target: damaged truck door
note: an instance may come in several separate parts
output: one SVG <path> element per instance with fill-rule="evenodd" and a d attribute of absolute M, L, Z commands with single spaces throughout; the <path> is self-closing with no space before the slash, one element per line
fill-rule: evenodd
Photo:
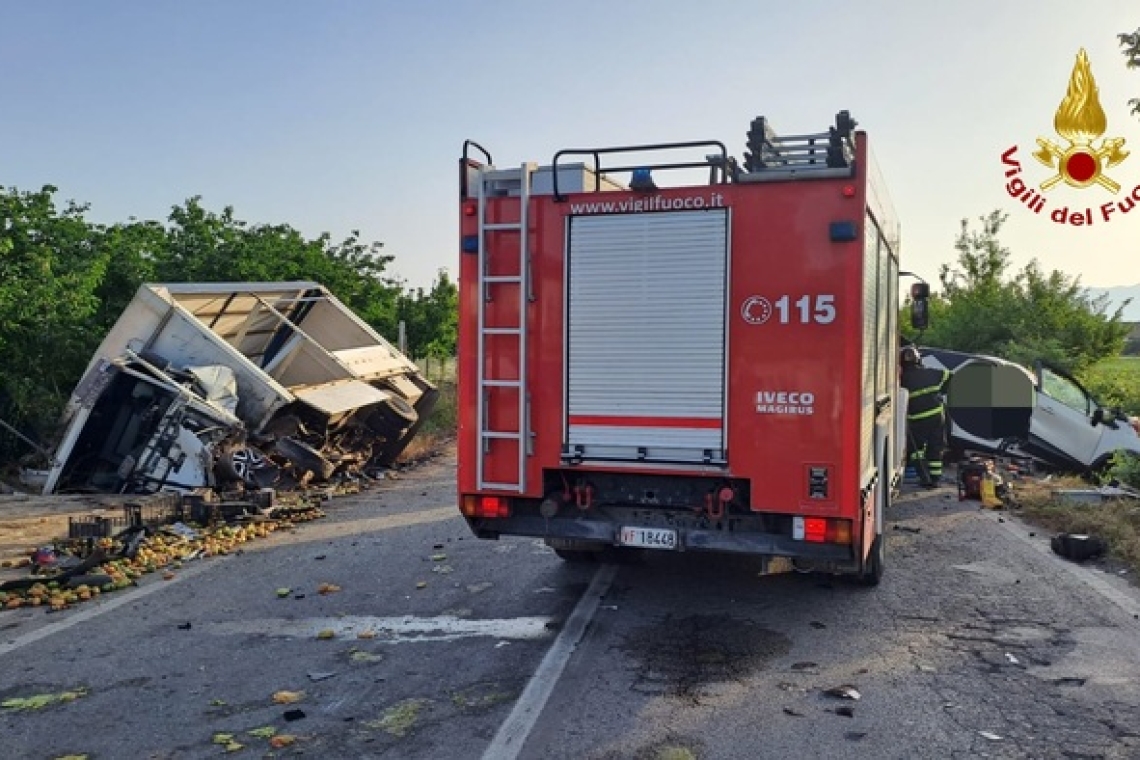
<path fill-rule="evenodd" d="M 55 453 L 44 492 L 142 493 L 237 486 L 285 488 L 391 464 L 411 440 L 434 406 L 438 393 L 411 362 L 323 287 L 312 282 L 143 285 L 104 340 L 72 394 L 64 414 L 64 435 Z"/>

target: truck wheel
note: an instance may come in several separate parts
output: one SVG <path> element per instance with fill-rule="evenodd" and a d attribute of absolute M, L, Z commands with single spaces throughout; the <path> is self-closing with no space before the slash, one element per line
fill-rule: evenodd
<path fill-rule="evenodd" d="M 600 551 L 586 550 L 554 549 L 555 554 L 561 559 L 566 562 L 574 564 L 579 564 L 593 562 L 597 561 L 600 555 Z"/>
<path fill-rule="evenodd" d="M 863 586 L 873 587 L 879 585 L 883 576 L 885 561 L 885 534 L 878 534 L 874 541 L 868 558 L 869 564 L 858 576 L 859 581 Z"/>
<path fill-rule="evenodd" d="M 418 415 L 415 409 L 408 401 L 401 397 L 393 394 L 377 408 L 378 415 L 388 424 L 395 428 L 402 430 L 415 423 L 418 419 Z"/>

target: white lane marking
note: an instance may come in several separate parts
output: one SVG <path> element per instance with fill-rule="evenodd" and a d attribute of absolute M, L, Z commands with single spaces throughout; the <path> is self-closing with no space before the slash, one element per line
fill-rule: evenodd
<path fill-rule="evenodd" d="M 209 634 L 257 634 L 288 638 L 315 638 L 321 631 L 332 631 L 336 637 L 355 637 L 361 633 L 370 631 L 375 634 L 375 641 L 382 643 L 397 643 L 456 640 L 473 637 L 487 637 L 522 640 L 543 638 L 549 636 L 550 617 L 523 617 L 504 619 L 468 619 L 447 615 L 435 617 L 404 616 L 400 617 L 357 616 L 292 619 L 274 618 L 205 624 L 201 627 Z"/>
<path fill-rule="evenodd" d="M 1052 559 L 1057 567 L 1081 581 L 1117 607 L 1125 616 L 1117 616 L 1121 622 L 1140 630 L 1140 602 L 1132 592 L 1116 588 L 1106 580 L 1093 571 L 1080 565 L 1064 559 L 1052 552 L 1049 541 L 1029 536 L 1028 531 L 1040 533 L 1045 530 L 1025 523 L 1012 516 L 1007 516 L 1003 525 L 1010 534 L 1020 539 L 1042 554 Z"/>
<path fill-rule="evenodd" d="M 501 726 L 483 756 L 483 760 L 512 760 L 518 756 L 575 649 L 584 637 L 587 627 L 617 573 L 616 565 L 604 565 L 598 570 L 587 589 L 575 607 L 558 636 L 534 673 L 510 714 Z"/>
<path fill-rule="evenodd" d="M 67 616 L 57 621 L 17 637 L 0 645 L 0 656 L 2 656 L 123 606 L 137 601 L 151 594 L 221 566 L 230 557 L 217 557 L 206 563 L 178 570 L 175 577 L 168 581 L 156 579 L 136 589 L 118 592 L 113 597 L 100 597 L 98 601 L 86 603 L 92 606 L 82 609 L 60 613 Z"/>

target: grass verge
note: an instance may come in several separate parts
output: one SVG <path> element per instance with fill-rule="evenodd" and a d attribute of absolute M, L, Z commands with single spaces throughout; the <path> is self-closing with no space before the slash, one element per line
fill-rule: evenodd
<path fill-rule="evenodd" d="M 1087 482 L 1074 478 L 1060 478 L 1049 482 L 1033 481 L 1022 481 L 1017 484 L 1017 514 L 1028 522 L 1054 533 L 1090 534 L 1105 540 L 1108 545 L 1108 560 L 1122 564 L 1127 567 L 1135 583 L 1140 576 L 1140 502 L 1132 500 L 1115 500 L 1097 503 L 1079 504 L 1069 502 L 1054 496 L 1054 489 L 1075 489 L 1090 488 Z"/>
<path fill-rule="evenodd" d="M 425 421 L 420 430 L 398 458 L 401 463 L 410 463 L 422 460 L 439 452 L 442 448 L 455 439 L 457 428 L 457 389 L 454 381 L 447 381 L 438 385 L 440 396 L 429 418 Z"/>

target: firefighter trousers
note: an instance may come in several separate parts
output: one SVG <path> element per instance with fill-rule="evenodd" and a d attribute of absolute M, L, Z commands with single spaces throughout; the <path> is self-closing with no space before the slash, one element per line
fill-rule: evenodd
<path fill-rule="evenodd" d="M 908 441 L 909 459 L 921 475 L 925 469 L 932 481 L 937 482 L 942 477 L 945 431 L 942 413 L 908 421 L 909 432 Z"/>

